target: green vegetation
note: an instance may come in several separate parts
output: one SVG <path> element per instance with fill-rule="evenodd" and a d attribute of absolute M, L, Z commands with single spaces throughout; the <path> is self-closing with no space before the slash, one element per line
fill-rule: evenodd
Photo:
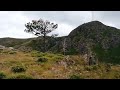
<path fill-rule="evenodd" d="M 49 59 L 45 58 L 40 58 L 36 61 L 39 62 L 45 62 Z"/>
<path fill-rule="evenodd" d="M 9 52 L 9 54 L 16 54 L 18 52 L 12 51 L 14 52 Z"/>
<path fill-rule="evenodd" d="M 26 70 L 26 68 L 22 66 L 18 65 L 20 66 L 13 66 L 11 69 L 12 72 L 16 73 L 25 72 Z"/>
<path fill-rule="evenodd" d="M 0 78 L 5 79 L 119 79 L 120 77 L 120 66 L 115 64 L 105 63 L 101 62 L 97 65 L 90 65 L 92 66 L 85 65 L 85 63 L 81 56 L 79 55 L 69 55 L 69 59 L 68 56 L 65 56 L 61 54 L 49 53 L 42 53 L 37 51 L 33 51 L 29 53 L 19 52 L 18 51 L 15 55 L 13 54 L 6 54 L 4 53 L 0 54 L 0 68 L 2 72 L 0 74 Z M 46 58 L 47 60 L 47 61 L 43 63 L 39 62 L 35 62 L 40 58 Z"/>
<path fill-rule="evenodd" d="M 18 45 L 22 45 L 21 44 L 26 42 L 30 40 L 28 39 L 21 39 L 9 38 L 0 38 L 0 45 L 2 45 L 8 47 L 13 47 Z"/>
<path fill-rule="evenodd" d="M 39 59 L 37 60 L 38 62 L 43 60 L 44 62 L 44 60 L 46 61 L 50 60 L 49 61 L 51 60 L 52 61 L 62 60 L 64 56 L 65 55 L 60 54 L 48 53 L 49 52 L 44 53 L 37 51 L 32 51 L 31 54 L 32 57 L 37 57 Z"/>
<path fill-rule="evenodd" d="M 33 79 L 33 77 L 29 75 L 21 74 L 17 74 L 19 75 L 14 75 L 7 78 L 8 79 Z"/>
<path fill-rule="evenodd" d="M 16 54 L 17 52 L 18 51 L 13 51 L 6 49 L 4 50 L 0 50 L 0 53 L 3 54 Z"/>
<path fill-rule="evenodd" d="M 74 75 L 74 74 L 70 76 L 70 79 L 85 79 L 79 75 Z"/>
<path fill-rule="evenodd" d="M 93 48 L 93 50 L 96 54 L 100 61 L 101 60 L 103 62 L 115 64 L 120 64 L 120 47 L 112 48 L 105 50 L 99 45 L 100 46 L 96 45 L 97 46 Z"/>
<path fill-rule="evenodd" d="M 66 55 L 73 55 L 78 54 L 78 53 L 75 48 L 73 48 L 69 49 L 66 53 Z"/>
<path fill-rule="evenodd" d="M 2 79 L 6 78 L 6 75 L 2 72 L 0 72 L 0 79 Z"/>

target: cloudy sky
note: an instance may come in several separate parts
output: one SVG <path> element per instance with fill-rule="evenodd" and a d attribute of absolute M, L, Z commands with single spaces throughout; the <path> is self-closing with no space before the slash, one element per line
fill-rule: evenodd
<path fill-rule="evenodd" d="M 120 11 L 94 11 L 92 15 L 92 11 L 0 11 L 0 38 L 6 37 L 21 38 L 28 38 L 35 37 L 34 35 L 24 32 L 25 26 L 26 23 L 31 21 L 32 20 L 37 20 L 41 18 L 45 20 L 49 20 L 50 21 L 58 24 L 58 28 L 52 33 L 56 33 L 60 35 L 58 36 L 64 36 L 69 34 L 73 29 L 82 24 L 88 22 L 92 20 L 92 16 L 94 17 L 93 20 L 97 20 L 103 22 L 104 24 L 119 28 L 120 28 Z"/>

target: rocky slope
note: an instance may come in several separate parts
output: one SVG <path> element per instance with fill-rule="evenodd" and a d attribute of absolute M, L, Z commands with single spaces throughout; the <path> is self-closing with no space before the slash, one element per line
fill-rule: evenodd
<path fill-rule="evenodd" d="M 104 24 L 98 21 L 91 21 L 93 22 L 89 22 L 82 25 L 78 27 L 71 32 L 67 38 L 69 40 L 67 40 L 68 42 L 67 43 L 68 47 L 67 47 L 70 51 L 70 48 L 74 49 L 74 51 L 79 53 L 84 54 L 91 52 L 94 52 L 99 59 L 104 61 L 111 62 L 111 61 L 116 63 L 120 62 L 120 56 L 119 58 L 120 54 L 120 30 L 116 28 L 104 25 Z"/>
<path fill-rule="evenodd" d="M 94 21 L 86 23 L 85 23 L 81 25 L 76 28 L 67 36 L 63 37 L 59 37 L 55 38 L 47 37 L 46 44 L 47 50 L 50 51 L 54 52 L 63 53 L 63 44 L 66 50 L 66 54 L 83 54 L 81 55 L 87 54 L 91 52 L 95 54 L 98 59 L 102 61 L 109 62 L 120 63 L 120 30 L 116 28 L 105 25 L 102 23 L 98 21 Z M 21 40 L 15 39 L 10 40 L 4 39 L 0 39 L 0 45 L 6 45 L 13 46 L 20 49 L 21 50 L 36 50 L 43 51 L 43 39 L 40 37 L 36 38 L 28 39 Z"/>

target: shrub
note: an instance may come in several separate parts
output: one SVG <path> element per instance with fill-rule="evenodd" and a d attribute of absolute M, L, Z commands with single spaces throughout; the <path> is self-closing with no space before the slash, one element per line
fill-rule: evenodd
<path fill-rule="evenodd" d="M 9 54 L 16 54 L 16 52 L 9 52 Z"/>
<path fill-rule="evenodd" d="M 116 79 L 120 79 L 120 73 L 119 72 L 115 72 L 114 75 L 115 80 Z"/>
<path fill-rule="evenodd" d="M 3 50 L 0 49 L 0 53 L 2 53 Z"/>
<path fill-rule="evenodd" d="M 105 67 L 106 72 L 109 72 L 111 69 L 111 65 L 110 64 L 106 64 Z"/>
<path fill-rule="evenodd" d="M 84 69 L 88 71 L 91 71 L 100 69 L 101 68 L 97 65 L 94 65 L 90 66 L 86 66 Z"/>
<path fill-rule="evenodd" d="M 41 57 L 41 53 L 37 51 L 32 51 L 31 54 L 32 57 Z"/>
<path fill-rule="evenodd" d="M 19 74 L 21 75 L 12 76 L 7 79 L 34 79 L 32 78 L 34 77 L 23 74 Z"/>
<path fill-rule="evenodd" d="M 10 52 L 8 51 L 4 51 L 1 53 L 7 54 Z"/>
<path fill-rule="evenodd" d="M 52 58 L 54 55 L 55 54 L 48 54 L 45 56 Z"/>
<path fill-rule="evenodd" d="M 64 55 L 60 54 L 56 54 L 59 56 L 64 57 Z"/>
<path fill-rule="evenodd" d="M 60 56 L 57 56 L 54 58 L 62 60 L 64 58 Z"/>
<path fill-rule="evenodd" d="M 84 69 L 88 71 L 92 71 L 94 69 L 90 66 L 86 66 Z"/>
<path fill-rule="evenodd" d="M 79 75 L 76 75 L 74 74 L 70 76 L 70 79 L 82 79 L 84 78 Z"/>
<path fill-rule="evenodd" d="M 55 61 L 62 60 L 65 58 L 63 56 L 55 55 L 53 55 L 55 56 L 51 59 Z"/>
<path fill-rule="evenodd" d="M 49 60 L 46 58 L 41 57 L 36 61 L 39 62 L 45 62 Z"/>
<path fill-rule="evenodd" d="M 25 72 L 26 70 L 26 68 L 22 66 L 14 66 L 11 68 L 12 72 L 16 73 Z"/>
<path fill-rule="evenodd" d="M 96 69 L 100 68 L 96 65 L 92 66 L 93 71 L 94 70 L 98 70 Z"/>
<path fill-rule="evenodd" d="M 0 72 L 0 79 L 2 79 L 6 78 L 6 75 L 2 72 Z"/>

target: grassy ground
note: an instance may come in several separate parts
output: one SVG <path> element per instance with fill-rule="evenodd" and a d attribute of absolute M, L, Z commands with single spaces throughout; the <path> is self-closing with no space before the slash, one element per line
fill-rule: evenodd
<path fill-rule="evenodd" d="M 80 56 L 76 55 L 65 56 L 60 54 L 47 53 L 43 53 L 35 51 L 28 53 L 17 51 L 12 51 L 6 50 L 2 51 L 1 49 L 0 54 L 0 78 L 3 79 L 119 79 L 120 77 L 120 65 L 115 65 L 109 64 L 99 63 L 99 65 L 95 65 L 91 66 L 84 65 L 84 61 L 83 60 Z"/>

